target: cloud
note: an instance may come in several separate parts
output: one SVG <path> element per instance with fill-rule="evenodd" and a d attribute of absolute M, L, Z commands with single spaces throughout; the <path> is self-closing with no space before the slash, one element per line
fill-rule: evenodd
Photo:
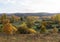
<path fill-rule="evenodd" d="M 60 0 L 0 0 L 0 13 L 4 13 L 2 12 L 7 13 L 13 13 L 17 12 L 21 13 L 19 12 L 23 13 L 28 12 L 28 13 L 33 12 L 48 12 L 52 13 L 56 12 L 54 13 L 60 12 Z"/>

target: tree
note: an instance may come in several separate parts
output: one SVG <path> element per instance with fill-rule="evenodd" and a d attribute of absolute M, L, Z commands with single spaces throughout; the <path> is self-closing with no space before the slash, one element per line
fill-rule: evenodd
<path fill-rule="evenodd" d="M 11 22 L 18 22 L 20 19 L 20 17 L 13 15 L 11 17 Z"/>
<path fill-rule="evenodd" d="M 19 26 L 18 31 L 18 32 L 22 34 L 26 34 L 28 32 L 26 31 L 28 28 L 25 22 L 24 22 Z"/>
<path fill-rule="evenodd" d="M 57 14 L 55 18 L 57 21 L 60 21 L 60 14 Z"/>
<path fill-rule="evenodd" d="M 3 13 L 0 19 L 1 19 L 1 23 L 2 22 L 6 19 L 8 18 L 6 14 L 4 13 Z"/>
<path fill-rule="evenodd" d="M 18 30 L 12 25 L 8 19 L 5 19 L 3 23 L 3 32 L 7 34 L 12 34 Z"/>
<path fill-rule="evenodd" d="M 41 24 L 45 26 L 47 25 L 47 22 L 46 21 L 42 21 Z"/>
<path fill-rule="evenodd" d="M 27 16 L 26 19 L 27 26 L 30 28 L 33 26 L 35 21 L 37 21 L 38 18 L 35 16 Z"/>
<path fill-rule="evenodd" d="M 55 14 L 57 15 L 54 15 L 52 19 L 57 21 L 60 22 L 60 14 Z"/>
<path fill-rule="evenodd" d="M 53 15 L 51 18 L 52 21 L 56 21 L 56 15 Z"/>
<path fill-rule="evenodd" d="M 22 34 L 33 34 L 37 32 L 33 29 L 28 27 L 27 26 L 27 25 L 24 21 L 23 24 L 22 23 L 18 29 L 18 32 Z"/>
<path fill-rule="evenodd" d="M 54 27 L 52 31 L 54 33 L 58 33 L 58 28 Z"/>
<path fill-rule="evenodd" d="M 42 24 L 40 31 L 40 33 L 47 33 L 48 32 L 45 26 L 43 25 Z"/>

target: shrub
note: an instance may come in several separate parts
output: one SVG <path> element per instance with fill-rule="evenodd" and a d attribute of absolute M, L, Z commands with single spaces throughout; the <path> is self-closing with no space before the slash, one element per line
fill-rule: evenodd
<path fill-rule="evenodd" d="M 32 34 L 37 33 L 34 29 L 26 28 L 19 27 L 18 30 L 19 33 L 22 34 Z"/>
<path fill-rule="evenodd" d="M 3 24 L 3 32 L 7 34 L 12 34 L 18 30 L 10 23 L 9 24 L 9 20 L 5 20 Z"/>
<path fill-rule="evenodd" d="M 27 27 L 26 23 L 22 23 L 24 24 L 20 25 L 19 29 L 18 27 L 18 32 L 22 34 L 29 34 L 36 33 L 36 31 L 34 29 L 30 28 Z"/>
<path fill-rule="evenodd" d="M 43 24 L 41 27 L 40 33 L 47 33 L 48 32 L 45 26 Z"/>
<path fill-rule="evenodd" d="M 54 27 L 52 31 L 54 33 L 58 33 L 58 28 Z"/>
<path fill-rule="evenodd" d="M 32 34 L 38 33 L 33 29 L 28 29 L 28 32 Z"/>

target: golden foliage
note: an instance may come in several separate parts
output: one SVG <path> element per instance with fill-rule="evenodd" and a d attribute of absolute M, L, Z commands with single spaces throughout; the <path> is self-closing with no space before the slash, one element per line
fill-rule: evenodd
<path fill-rule="evenodd" d="M 42 24 L 40 32 L 43 33 L 47 33 L 48 32 L 45 26 L 43 25 Z"/>
<path fill-rule="evenodd" d="M 5 19 L 1 22 L 4 24 L 9 23 L 11 21 L 9 19 Z"/>
<path fill-rule="evenodd" d="M 27 25 L 24 21 L 23 24 L 20 25 L 20 27 L 27 28 Z"/>
<path fill-rule="evenodd" d="M 58 33 L 58 28 L 54 27 L 52 31 L 54 33 Z"/>
<path fill-rule="evenodd" d="M 36 22 L 38 18 L 35 16 L 27 16 L 26 21 L 28 27 L 31 28 L 34 24 L 35 20 Z"/>
<path fill-rule="evenodd" d="M 26 34 L 32 34 L 37 33 L 34 29 L 27 27 L 26 23 L 24 21 L 23 25 L 22 23 L 18 29 L 19 33 Z"/>
<path fill-rule="evenodd" d="M 38 33 L 35 31 L 35 30 L 30 28 L 30 29 L 27 30 L 32 34 Z"/>
<path fill-rule="evenodd" d="M 42 21 L 41 25 L 42 23 L 42 27 L 43 25 L 46 26 L 47 24 L 47 22 L 46 21 Z"/>
<path fill-rule="evenodd" d="M 2 24 L 4 20 L 9 18 L 7 16 L 5 13 L 1 15 L 3 16 L 0 17 Z"/>
<path fill-rule="evenodd" d="M 54 22 L 55 20 L 60 22 L 60 14 L 57 14 L 51 17 L 51 18 Z"/>
<path fill-rule="evenodd" d="M 9 34 L 14 34 L 12 33 L 18 30 L 11 24 L 10 24 L 8 20 L 5 20 L 3 25 L 3 29 L 4 33 Z"/>

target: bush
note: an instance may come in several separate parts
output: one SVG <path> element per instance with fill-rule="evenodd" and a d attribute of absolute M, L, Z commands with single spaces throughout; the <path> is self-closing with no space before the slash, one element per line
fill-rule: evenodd
<path fill-rule="evenodd" d="M 32 34 L 37 33 L 34 29 L 28 28 L 19 27 L 18 30 L 19 33 L 22 34 Z"/>
<path fill-rule="evenodd" d="M 36 31 L 34 29 L 30 28 L 27 27 L 26 23 L 22 23 L 24 24 L 20 25 L 19 29 L 18 27 L 18 32 L 22 34 L 29 34 L 36 33 Z"/>
<path fill-rule="evenodd" d="M 54 27 L 52 31 L 54 33 L 58 33 L 58 28 Z"/>
<path fill-rule="evenodd" d="M 5 20 L 3 24 L 3 32 L 7 34 L 12 34 L 17 31 L 16 27 L 13 26 L 9 21 L 10 20 Z"/>
<path fill-rule="evenodd" d="M 31 34 L 36 34 L 37 32 L 33 29 L 28 29 L 27 33 L 28 32 Z"/>
<path fill-rule="evenodd" d="M 41 28 L 40 33 L 47 33 L 48 32 L 44 25 L 42 25 Z"/>

